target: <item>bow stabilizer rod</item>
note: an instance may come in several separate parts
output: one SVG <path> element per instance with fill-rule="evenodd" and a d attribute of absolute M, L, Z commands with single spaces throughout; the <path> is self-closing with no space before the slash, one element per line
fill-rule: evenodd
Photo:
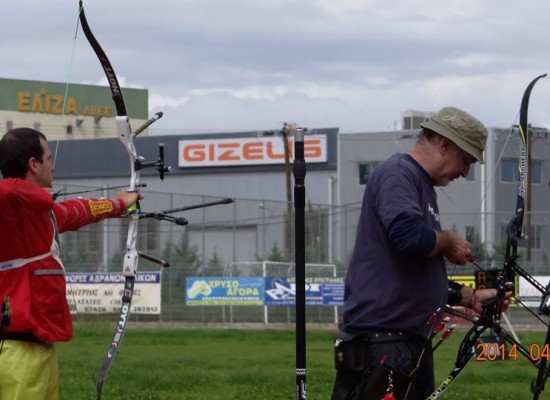
<path fill-rule="evenodd" d="M 150 118 L 141 126 L 134 131 L 134 137 L 138 136 L 138 135 L 152 124 L 158 120 L 163 117 L 163 112 L 157 112 Z"/>
<path fill-rule="evenodd" d="M 169 214 L 174 213 L 191 210 L 201 208 L 224 204 L 230 204 L 234 202 L 234 198 L 223 198 L 222 200 L 204 203 L 197 204 L 183 207 L 170 209 L 162 211 L 161 212 L 165 214 Z"/>
<path fill-rule="evenodd" d="M 225 198 L 218 201 L 204 203 L 188 206 L 170 209 L 158 212 L 142 212 L 138 215 L 140 219 L 147 218 L 153 218 L 158 220 L 162 220 L 174 223 L 181 226 L 189 224 L 186 218 L 180 217 L 173 217 L 166 214 L 170 214 L 185 211 L 201 208 L 224 204 L 229 204 L 234 202 L 234 199 L 230 198 Z"/>

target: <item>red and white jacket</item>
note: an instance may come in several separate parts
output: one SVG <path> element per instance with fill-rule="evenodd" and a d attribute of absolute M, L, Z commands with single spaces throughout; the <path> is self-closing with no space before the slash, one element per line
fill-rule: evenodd
<path fill-rule="evenodd" d="M 120 216 L 125 210 L 125 203 L 121 200 L 74 199 L 57 203 L 53 201 L 51 194 L 42 188 L 24 180 L 14 178 L 0 179 L 0 301 L 9 295 L 11 320 L 7 332 L 31 333 L 41 340 L 47 342 L 67 341 L 72 337 L 73 331 L 71 317 L 66 295 L 65 271 L 59 256 L 59 248 L 56 238 L 56 228 L 58 233 L 78 229 L 88 224 L 107 218 Z"/>

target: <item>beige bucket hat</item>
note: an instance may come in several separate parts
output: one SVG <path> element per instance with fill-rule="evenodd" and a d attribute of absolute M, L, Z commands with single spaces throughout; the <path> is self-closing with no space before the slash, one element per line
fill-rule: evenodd
<path fill-rule="evenodd" d="M 444 107 L 431 119 L 421 124 L 423 128 L 429 129 L 449 139 L 462 149 L 470 154 L 477 159 L 480 163 L 484 163 L 483 155 L 488 135 L 487 130 L 483 124 L 477 119 L 464 111 L 454 107 Z"/>

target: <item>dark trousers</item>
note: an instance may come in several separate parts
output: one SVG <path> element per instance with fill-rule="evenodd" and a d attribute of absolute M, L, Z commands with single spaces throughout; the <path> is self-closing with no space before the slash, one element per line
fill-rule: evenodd
<path fill-rule="evenodd" d="M 394 395 L 397 400 L 425 400 L 435 389 L 433 362 L 433 356 L 430 343 L 426 343 L 426 339 L 387 342 L 369 343 L 366 348 L 366 367 L 364 371 L 337 371 L 335 382 L 332 395 L 332 400 L 380 400 L 390 385 L 390 376 Z"/>

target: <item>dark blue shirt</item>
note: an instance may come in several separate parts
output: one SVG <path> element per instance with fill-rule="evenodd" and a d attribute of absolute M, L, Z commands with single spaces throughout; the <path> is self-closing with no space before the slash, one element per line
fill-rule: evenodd
<path fill-rule="evenodd" d="M 440 230 L 439 213 L 433 183 L 426 171 L 409 154 L 396 154 L 377 166 L 369 178 L 364 195 L 354 250 L 345 283 L 344 308 L 344 325 L 347 330 L 402 330 L 425 335 L 427 321 L 431 314 L 447 303 L 448 285 L 443 256 L 427 258 L 435 244 L 435 230 Z"/>

